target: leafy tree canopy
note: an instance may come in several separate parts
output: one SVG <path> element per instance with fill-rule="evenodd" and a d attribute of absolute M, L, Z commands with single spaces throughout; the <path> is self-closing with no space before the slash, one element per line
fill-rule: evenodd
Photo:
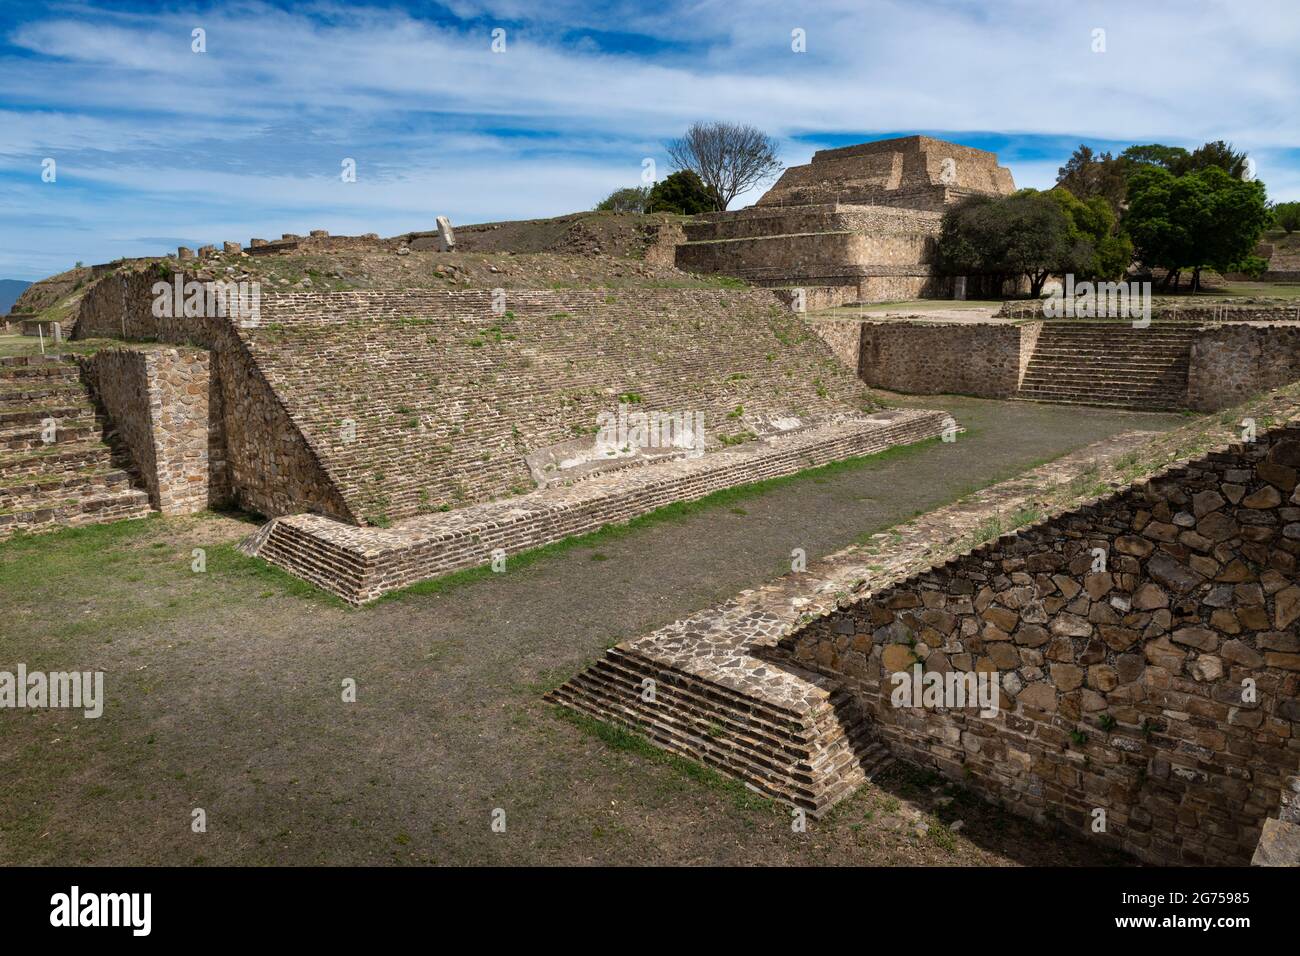
<path fill-rule="evenodd" d="M 718 209 L 718 198 L 692 170 L 682 170 L 671 174 L 650 189 L 645 206 L 645 212 L 667 212 L 688 215 L 693 215 Z"/>
<path fill-rule="evenodd" d="M 644 212 L 651 189 L 650 185 L 639 187 L 629 187 L 616 190 L 595 206 L 595 211 L 633 212 L 638 213 Z"/>

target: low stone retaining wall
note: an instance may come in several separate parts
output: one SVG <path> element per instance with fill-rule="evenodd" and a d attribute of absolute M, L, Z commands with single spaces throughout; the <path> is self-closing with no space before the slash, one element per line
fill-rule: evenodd
<path fill-rule="evenodd" d="M 918 576 L 876 591 L 791 636 L 786 643 L 797 663 L 843 679 L 895 755 L 935 769 L 1027 816 L 1050 819 L 1155 863 L 1238 864 L 1249 862 L 1266 819 L 1277 810 L 1284 785 L 1300 764 L 1300 652 L 1297 556 L 1300 552 L 1300 422 L 1299 418 L 1246 445 L 1226 446 L 1096 502 L 998 539 Z M 920 664 L 926 673 L 987 673 L 1000 677 L 1001 710 L 988 717 L 973 708 L 891 707 L 892 675 Z"/>
<path fill-rule="evenodd" d="M 277 518 L 245 543 L 245 550 L 358 605 L 417 581 L 490 562 L 494 549 L 510 555 L 628 520 L 674 502 L 696 500 L 723 489 L 790 474 L 834 461 L 870 454 L 941 434 L 949 416 L 940 411 L 886 411 L 859 421 L 823 424 L 751 447 L 620 471 L 502 501 L 476 505 L 441 514 L 411 518 L 389 529 L 353 527 L 315 514 Z"/>
<path fill-rule="evenodd" d="M 106 349 L 79 360 L 95 396 L 129 450 L 154 508 L 168 515 L 195 513 L 227 499 L 228 493 L 220 401 L 211 378 L 211 353 L 191 348 L 152 347 L 137 349 Z"/>
<path fill-rule="evenodd" d="M 988 398 L 1006 398 L 1015 394 L 1027 362 L 1025 342 L 1028 338 L 1030 353 L 1037 327 L 990 323 L 861 322 L 861 351 L 858 365 L 859 377 L 869 385 L 894 391 L 917 394 L 955 393 Z"/>
<path fill-rule="evenodd" d="M 1065 321 L 954 323 L 809 318 L 809 323 L 847 367 L 853 368 L 867 385 L 910 394 L 957 393 L 989 398 L 1033 397 L 1037 394 L 1021 390 L 1037 346 L 1067 329 L 1080 341 L 1068 356 L 1056 358 L 1054 371 L 1064 377 L 1058 391 L 1068 392 L 1071 377 L 1104 381 L 1118 369 L 1133 376 L 1122 385 L 1133 390 L 1160 386 L 1160 352 L 1181 332 L 1191 350 L 1181 350 L 1189 370 L 1185 387 L 1180 377 L 1175 387 L 1167 385 L 1169 407 L 1213 411 L 1232 406 L 1262 392 L 1300 380 L 1300 325 L 1245 320 L 1221 321 L 1201 327 L 1180 322 L 1157 325 L 1150 330 L 1135 330 L 1127 323 Z"/>
<path fill-rule="evenodd" d="M 1300 379 L 1300 326 L 1225 324 L 1198 331 L 1191 350 L 1188 381 L 1187 408 L 1203 411 L 1213 411 L 1236 404 L 1264 390 L 1282 386 Z"/>

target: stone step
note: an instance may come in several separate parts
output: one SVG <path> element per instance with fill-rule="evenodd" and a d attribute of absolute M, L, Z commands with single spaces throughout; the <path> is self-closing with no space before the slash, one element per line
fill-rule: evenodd
<path fill-rule="evenodd" d="M 29 425 L 7 428 L 0 428 L 0 452 L 43 449 L 67 443 L 76 443 L 91 439 L 97 439 L 102 432 L 98 421 L 90 420 L 73 423 L 59 423 L 54 433 L 56 441 L 47 443 L 43 437 L 43 425 Z"/>
<path fill-rule="evenodd" d="M 1037 346 L 1033 354 L 1033 358 L 1050 358 L 1060 360 L 1087 358 L 1103 360 L 1109 359 L 1156 363 L 1171 361 L 1190 361 L 1190 352 L 1185 349 L 1153 349 L 1136 346 L 1124 346 L 1118 345 L 1113 348 L 1086 348 L 1055 344 Z"/>
<path fill-rule="evenodd" d="M 61 367 L 71 369 L 75 372 L 78 366 L 72 357 L 56 355 L 24 355 L 22 356 L 10 356 L 0 358 L 0 375 L 8 374 L 15 369 L 39 367 Z"/>
<path fill-rule="evenodd" d="M 1049 401 L 1057 401 L 1085 399 L 1106 402 L 1154 402 L 1164 404 L 1176 404 L 1182 400 L 1181 394 L 1166 392 L 1147 392 L 1132 390 L 1096 389 L 1092 390 L 1080 390 L 1043 388 L 1041 389 L 1020 389 L 1017 394 L 1021 397 Z"/>
<path fill-rule="evenodd" d="M 1142 401 L 1130 397 L 1100 398 L 1093 396 L 1073 396 L 1069 395 L 1045 396 L 1018 394 L 1011 400 L 1029 401 L 1054 404 L 1089 406 L 1145 411 L 1179 411 L 1185 407 L 1182 402 L 1167 402 L 1158 400 Z"/>
<path fill-rule="evenodd" d="M 665 699 L 682 699 L 682 712 L 717 721 L 723 727 L 749 743 L 788 755 L 796 764 L 803 762 L 807 771 L 811 772 L 810 762 L 813 757 L 813 742 L 790 735 L 783 739 L 779 731 L 773 732 L 770 727 L 757 720 L 749 721 L 741 712 L 680 692 L 670 684 L 665 683 Z M 603 688 L 620 699 L 638 698 L 642 692 L 640 676 L 626 671 L 621 672 L 604 669 L 600 666 L 608 662 L 602 661 L 574 680 L 584 681 L 604 678 Z"/>
<path fill-rule="evenodd" d="M 54 377 L 44 377 L 32 379 L 0 380 L 0 407 L 37 403 L 41 402 L 48 403 L 54 399 L 72 404 L 76 404 L 85 397 L 84 388 L 76 378 L 68 379 Z"/>
<path fill-rule="evenodd" d="M 109 466 L 112 462 L 112 454 L 108 446 L 97 440 L 56 443 L 39 448 L 0 453 L 0 482 L 22 475 L 54 474 L 72 468 L 93 468 Z"/>
<path fill-rule="evenodd" d="M 1159 352 L 1137 349 L 1093 350 L 1067 350 L 1056 348 L 1035 349 L 1031 361 L 1079 362 L 1096 361 L 1120 361 L 1141 364 L 1163 365 L 1173 362 L 1187 364 L 1190 360 L 1189 353 L 1182 351 L 1165 354 Z"/>
<path fill-rule="evenodd" d="M 72 469 L 57 473 L 40 475 L 19 475 L 8 481 L 0 481 L 0 510 L 23 510 L 37 507 L 45 500 L 87 497 L 131 488 L 131 478 L 125 470 L 110 467 L 100 469 L 84 470 Z"/>
<path fill-rule="evenodd" d="M 48 419 L 54 419 L 58 424 L 71 426 L 94 421 L 94 408 L 87 399 L 83 403 L 50 405 L 39 407 L 30 406 L 0 410 L 0 432 L 15 428 L 22 425 L 39 424 Z"/>
<path fill-rule="evenodd" d="M 1162 379 L 1176 379 L 1185 381 L 1189 370 L 1184 366 L 1163 366 L 1159 367 L 1122 365 L 1116 363 L 1091 365 L 1077 365 L 1073 364 L 1053 365 L 1037 362 L 1029 364 L 1026 370 L 1026 377 L 1043 376 L 1049 377 L 1068 376 L 1081 377 L 1089 375 L 1104 375 L 1139 380 Z"/>
<path fill-rule="evenodd" d="M 1053 388 L 1058 387 L 1087 389 L 1101 387 L 1134 388 L 1132 389 L 1181 392 L 1186 389 L 1187 380 L 1185 376 L 1144 376 L 1099 373 L 1091 375 L 1076 373 L 1058 375 L 1039 373 L 1027 375 L 1021 384 L 1021 388 L 1040 387 Z"/>
<path fill-rule="evenodd" d="M 746 782 L 751 788 L 819 815 L 890 760 L 887 750 L 869 740 L 868 721 L 849 706 L 847 691 L 837 691 L 811 714 L 794 713 L 647 658 L 636 651 L 614 648 L 602 659 L 549 695 L 548 699 L 601 719 L 633 727 L 659 746 L 704 762 Z M 644 679 L 655 681 L 655 701 L 647 702 L 642 697 Z M 801 669 L 791 666 L 790 680 L 800 680 Z M 847 727 L 841 714 L 851 715 Z"/>
<path fill-rule="evenodd" d="M 74 499 L 44 501 L 34 506 L 12 509 L 0 509 L 0 540 L 19 531 L 26 533 L 41 533 L 67 527 L 74 527 L 120 520 L 146 517 L 152 513 L 147 494 L 141 490 L 130 488 L 122 490 Z"/>

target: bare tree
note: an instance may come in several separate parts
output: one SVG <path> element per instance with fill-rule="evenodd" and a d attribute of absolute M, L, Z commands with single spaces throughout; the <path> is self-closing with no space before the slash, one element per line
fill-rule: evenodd
<path fill-rule="evenodd" d="M 777 143 L 774 139 L 752 126 L 721 122 L 705 123 L 696 121 L 682 137 L 667 143 L 668 154 L 678 168 L 693 170 L 716 197 L 719 210 L 725 210 L 734 197 L 749 188 L 774 177 L 782 167 L 776 155 Z"/>

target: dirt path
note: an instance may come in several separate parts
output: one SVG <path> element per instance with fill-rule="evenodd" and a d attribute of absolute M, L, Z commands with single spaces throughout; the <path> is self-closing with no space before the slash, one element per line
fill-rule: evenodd
<path fill-rule="evenodd" d="M 320 597 L 302 597 L 281 575 L 235 556 L 229 548 L 250 526 L 228 518 L 157 519 L 0 546 L 0 668 L 106 670 L 108 706 L 97 721 L 62 711 L 0 710 L 0 863 L 746 863 L 959 864 L 1107 862 L 1113 857 L 1076 840 L 1058 839 L 916 772 L 901 770 L 869 787 L 803 834 L 791 832 L 789 813 L 700 768 L 643 748 L 636 739 L 562 717 L 539 697 L 618 640 L 651 629 L 787 570 L 791 548 L 805 548 L 810 560 L 970 491 L 1117 431 L 1171 427 L 1181 418 L 964 399 L 936 399 L 970 429 L 954 444 L 931 443 L 660 523 L 439 593 L 410 596 L 353 612 Z M 494 833 L 489 824 L 495 808 L 505 810 L 506 832 Z M 196 546 L 206 549 L 207 571 L 191 571 Z M 192 832 L 192 813 L 206 810 L 207 833 Z M 356 680 L 357 702 L 341 701 L 346 679 Z"/>

